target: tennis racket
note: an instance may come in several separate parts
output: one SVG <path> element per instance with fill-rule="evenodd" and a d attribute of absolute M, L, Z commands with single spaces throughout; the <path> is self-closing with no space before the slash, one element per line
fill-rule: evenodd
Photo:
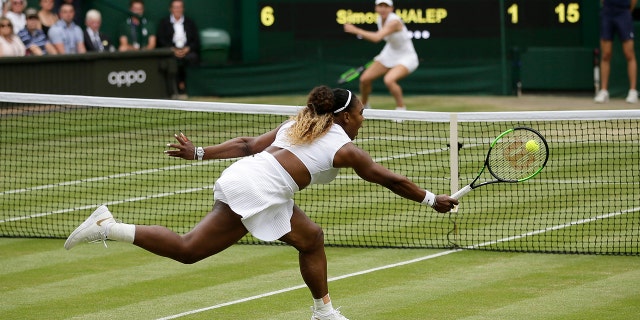
<path fill-rule="evenodd" d="M 478 187 L 494 183 L 503 182 L 516 183 L 528 180 L 539 174 L 546 165 L 549 155 L 548 144 L 544 138 L 540 133 L 533 129 L 525 127 L 518 127 L 508 130 L 502 133 L 492 141 L 486 156 L 483 167 L 472 182 L 455 193 L 451 197 L 458 199 L 465 195 L 472 190 Z M 481 182 L 480 179 L 485 171 L 489 171 L 490 175 L 487 181 Z"/>
<path fill-rule="evenodd" d="M 370 66 L 373 62 L 373 59 L 365 64 L 356 68 L 352 68 L 342 73 L 337 81 L 338 84 L 342 84 L 347 83 L 359 77 L 362 72 Z"/>

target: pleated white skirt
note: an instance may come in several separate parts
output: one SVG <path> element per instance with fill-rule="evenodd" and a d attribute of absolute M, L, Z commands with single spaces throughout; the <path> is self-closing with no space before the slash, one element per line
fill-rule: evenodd
<path fill-rule="evenodd" d="M 233 211 L 242 217 L 242 222 L 250 233 L 258 239 L 265 241 L 275 241 L 291 231 L 290 219 L 293 213 L 293 195 L 300 189 L 290 175 L 270 153 L 262 152 L 255 155 L 241 159 L 224 170 L 221 176 L 216 182 L 214 188 L 214 198 L 228 204 Z"/>

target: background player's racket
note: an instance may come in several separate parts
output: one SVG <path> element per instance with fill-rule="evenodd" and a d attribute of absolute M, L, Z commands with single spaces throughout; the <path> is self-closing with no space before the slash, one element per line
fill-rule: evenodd
<path fill-rule="evenodd" d="M 458 199 L 477 187 L 500 182 L 509 182 L 513 183 L 522 182 L 530 179 L 540 173 L 545 166 L 547 162 L 549 154 L 547 142 L 540 133 L 530 128 L 524 127 L 518 127 L 508 130 L 502 133 L 496 138 L 492 142 L 485 159 L 484 165 L 472 183 L 464 187 L 451 196 Z M 486 169 L 494 179 L 482 182 L 479 181 Z"/>
<path fill-rule="evenodd" d="M 339 79 L 337 81 L 338 84 L 342 84 L 347 83 L 359 77 L 362 72 L 370 66 L 373 62 L 373 59 L 365 64 L 356 68 L 352 68 L 344 72 L 344 73 L 340 75 Z"/>

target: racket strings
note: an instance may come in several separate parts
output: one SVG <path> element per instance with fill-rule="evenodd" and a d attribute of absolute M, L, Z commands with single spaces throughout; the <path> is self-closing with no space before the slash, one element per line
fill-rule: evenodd
<path fill-rule="evenodd" d="M 520 181 L 528 178 L 537 173 L 544 165 L 546 161 L 548 151 L 545 143 L 539 136 L 526 130 L 517 130 L 503 136 L 497 141 L 495 141 L 488 158 L 487 164 L 489 169 L 494 176 L 500 180 L 507 181 Z M 530 147 L 526 146 L 529 141 Z M 530 141 L 536 142 L 531 144 Z"/>

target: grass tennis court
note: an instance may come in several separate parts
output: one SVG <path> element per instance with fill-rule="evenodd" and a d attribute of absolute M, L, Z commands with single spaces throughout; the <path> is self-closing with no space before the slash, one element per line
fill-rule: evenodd
<path fill-rule="evenodd" d="M 110 242 L 107 250 L 100 244 L 82 245 L 67 253 L 62 247 L 63 239 L 42 239 L 0 238 L 0 319 L 158 319 L 181 315 L 183 319 L 309 319 L 310 296 L 299 275 L 296 250 L 283 246 L 235 246 L 219 255 L 189 266 L 151 255 L 133 246 Z M 330 290 L 334 303 L 351 319 L 635 319 L 640 312 L 640 274 L 637 257 L 531 254 L 413 249 L 328 248 Z M 82 186 L 92 190 L 85 205 L 89 206 L 92 202 L 139 196 L 134 194 L 109 194 L 96 181 L 94 186 Z M 179 211 L 180 193 L 172 200 L 151 200 L 143 204 L 123 204 L 133 210 L 149 210 L 158 206 Z M 207 179 L 174 181 L 180 190 L 206 185 Z M 210 189 L 191 192 L 190 197 L 201 198 L 203 213 L 209 203 Z M 166 137 L 157 137 L 142 152 L 154 153 L 167 141 Z M 152 194 L 156 185 L 133 178 L 129 182 Z M 68 221 L 70 229 L 81 222 L 80 218 L 89 214 L 92 210 L 88 208 L 72 216 L 79 221 Z M 300 98 L 280 97 L 275 103 L 300 105 Z M 84 142 L 83 148 L 90 147 L 95 141 L 78 139 L 64 143 Z M 9 184 L 19 177 L 7 172 L 3 183 Z M 95 165 L 78 156 L 79 166 L 91 167 Z M 219 130 L 233 137 L 233 126 Z M 106 127 L 93 128 L 96 132 L 109 131 Z M 71 170 L 65 173 L 68 179 L 74 178 Z M 154 175 L 161 177 L 169 172 L 159 171 Z M 28 202 L 38 207 L 37 198 Z M 347 198 L 330 201 L 348 202 Z M 60 181 L 46 181 L 50 186 Z M 29 141 L 28 133 L 24 138 L 25 144 Z M 55 154 L 56 148 L 45 151 Z M 110 168 L 103 167 L 106 176 Z M 321 197 L 315 200 L 329 201 Z"/>
<path fill-rule="evenodd" d="M 100 244 L 82 245 L 67 253 L 62 247 L 64 240 L 24 239 L 4 239 L 0 240 L 0 286 L 1 292 L 0 317 L 4 319 L 155 319 L 194 312 L 180 319 L 309 319 L 310 296 L 298 273 L 296 251 L 289 247 L 239 245 L 204 261 L 188 266 L 152 255 L 134 246 L 110 242 L 107 250 Z M 346 277 L 329 283 L 334 304 L 351 319 L 635 319 L 640 312 L 640 271 L 637 257 L 501 253 L 464 251 L 359 275 L 353 274 L 444 252 L 440 250 L 328 248 L 329 278 Z"/>

